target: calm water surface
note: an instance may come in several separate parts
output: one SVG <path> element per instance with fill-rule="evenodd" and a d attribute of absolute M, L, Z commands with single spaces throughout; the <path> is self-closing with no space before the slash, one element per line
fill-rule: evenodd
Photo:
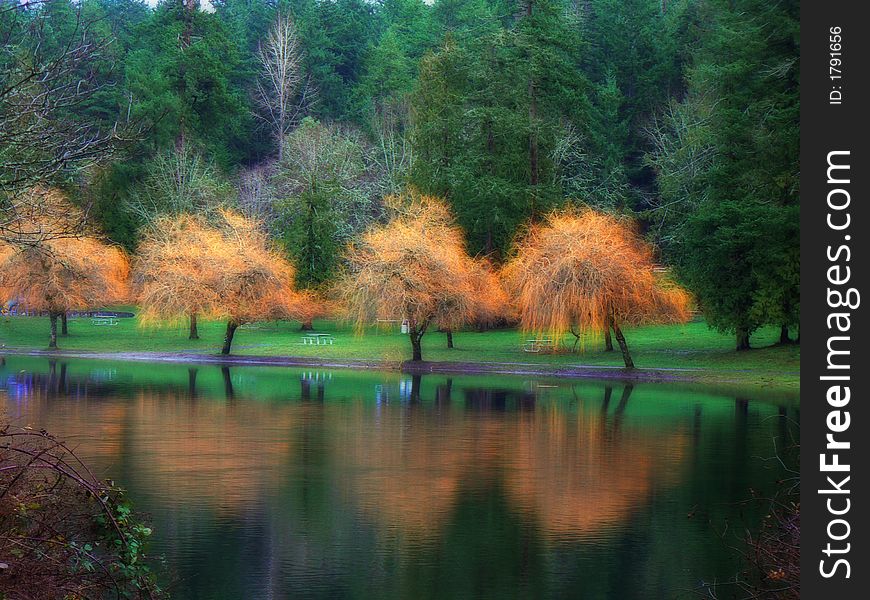
<path fill-rule="evenodd" d="M 621 599 L 693 598 L 700 583 L 729 579 L 740 569 L 738 531 L 756 528 L 765 505 L 750 498 L 773 493 L 791 468 L 798 416 L 794 399 L 730 396 L 672 385 L 607 383 L 513 377 L 412 377 L 388 373 L 270 368 L 230 368 L 9 357 L 0 366 L 0 407 L 14 423 L 44 428 L 71 442 L 98 473 L 126 485 L 137 507 L 150 515 L 155 531 L 151 554 L 163 555 L 175 599 L 344 598 L 582 598 Z"/>

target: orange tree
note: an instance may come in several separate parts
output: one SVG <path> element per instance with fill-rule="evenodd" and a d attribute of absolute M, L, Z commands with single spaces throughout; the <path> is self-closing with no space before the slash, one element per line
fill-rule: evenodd
<path fill-rule="evenodd" d="M 207 223 L 204 218 L 185 214 L 157 219 L 141 243 L 136 263 L 135 278 L 143 311 L 143 323 L 178 319 L 193 315 L 224 319 L 228 323 L 221 353 L 229 355 L 236 330 L 243 323 L 264 319 L 307 318 L 317 313 L 317 302 L 314 296 L 298 294 L 293 290 L 294 268 L 272 246 L 257 222 L 228 210 L 221 210 L 214 224 Z"/>
<path fill-rule="evenodd" d="M 471 282 L 475 295 L 475 310 L 474 321 L 481 330 L 501 323 L 513 321 L 515 316 L 506 290 L 496 269 L 487 259 L 479 258 L 474 260 L 471 274 Z"/>
<path fill-rule="evenodd" d="M 0 296 L 17 301 L 19 306 L 31 311 L 48 313 L 50 324 L 49 348 L 57 348 L 57 321 L 72 310 L 83 310 L 126 299 L 129 266 L 126 256 L 120 249 L 105 242 L 93 232 L 79 225 L 84 222 L 82 215 L 55 190 L 40 190 L 45 206 L 51 206 L 45 211 L 32 212 L 19 221 L 15 244 L 0 242 Z M 44 236 L 45 231 L 58 231 L 58 219 L 61 214 L 67 215 L 74 227 L 62 226 L 67 234 Z"/>
<path fill-rule="evenodd" d="M 504 268 L 503 275 L 514 298 L 522 329 L 540 335 L 547 334 L 557 340 L 570 331 L 579 341 L 582 334 L 608 335 L 611 328 L 618 342 L 627 368 L 634 366 L 620 323 L 685 322 L 689 317 L 689 296 L 684 290 L 657 277 L 652 247 L 640 238 L 631 221 L 589 209 L 570 209 L 550 215 L 543 224 L 531 226 L 527 234 L 519 241 L 513 257 Z"/>
<path fill-rule="evenodd" d="M 219 301 L 213 281 L 218 260 L 214 253 L 221 245 L 221 237 L 217 230 L 206 225 L 202 217 L 194 217 L 187 214 L 173 216 L 163 216 L 152 222 L 139 247 L 135 261 L 134 278 L 140 303 L 143 308 L 142 322 L 146 323 L 157 320 L 174 320 L 186 315 L 189 319 L 189 339 L 198 339 L 197 316 L 201 314 L 212 315 Z"/>
<path fill-rule="evenodd" d="M 486 276 L 481 265 L 467 256 L 462 232 L 454 223 L 451 215 L 441 199 L 425 196 L 416 196 L 387 223 L 371 227 L 356 243 L 349 246 L 346 256 L 350 268 L 339 283 L 343 299 L 352 319 L 360 328 L 379 319 L 407 318 L 413 361 L 422 361 L 421 339 L 426 332 L 432 326 L 448 331 L 472 321 L 486 309 L 494 310 L 492 297 L 483 293 L 481 282 Z M 387 205 L 396 205 L 396 198 L 387 198 Z"/>
<path fill-rule="evenodd" d="M 470 321 L 481 331 L 492 326 L 501 321 L 510 318 L 509 304 L 506 293 L 496 272 L 489 261 L 485 259 L 474 259 L 469 262 L 466 275 L 473 292 L 471 300 L 473 312 Z M 446 334 L 448 349 L 454 348 L 453 329 L 448 326 L 439 326 L 438 331 Z"/>
<path fill-rule="evenodd" d="M 271 244 L 267 235 L 258 222 L 229 211 L 222 211 L 223 221 L 220 228 L 225 247 L 220 276 L 216 286 L 218 297 L 222 300 L 219 312 L 227 319 L 227 328 L 222 353 L 229 354 L 236 328 L 243 323 L 264 319 L 309 318 L 315 312 L 312 308 L 316 301 L 312 294 L 297 295 L 294 288 L 295 269 Z"/>

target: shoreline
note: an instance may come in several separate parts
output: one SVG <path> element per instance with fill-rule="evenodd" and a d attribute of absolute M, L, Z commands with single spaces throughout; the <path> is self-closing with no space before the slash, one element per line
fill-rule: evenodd
<path fill-rule="evenodd" d="M 377 360 L 344 359 L 330 360 L 307 357 L 280 356 L 231 355 L 173 352 L 105 352 L 77 350 L 40 350 L 21 348 L 3 348 L 0 355 L 97 360 L 111 360 L 131 362 L 189 363 L 222 366 L 322 367 L 344 369 L 359 369 L 398 372 L 414 375 L 434 374 L 539 376 L 576 379 L 608 379 L 632 382 L 675 382 L 684 383 L 760 385 L 740 379 L 739 374 L 747 371 L 726 371 L 701 368 L 642 368 L 628 369 L 616 366 L 584 365 L 571 366 L 559 365 L 549 366 L 529 363 L 467 362 L 440 361 L 400 362 Z"/>

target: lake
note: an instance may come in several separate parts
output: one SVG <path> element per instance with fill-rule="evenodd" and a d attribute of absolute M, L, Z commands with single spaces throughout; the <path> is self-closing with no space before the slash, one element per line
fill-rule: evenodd
<path fill-rule="evenodd" d="M 743 531 L 757 531 L 768 504 L 752 497 L 769 497 L 795 474 L 799 415 L 796 398 L 739 394 L 677 384 L 608 382 L 504 376 L 474 377 L 332 370 L 108 362 L 7 356 L 0 366 L 0 408 L 14 424 L 44 428 L 69 442 L 96 473 L 121 483 L 155 527 L 150 554 L 161 556 L 174 599 L 392 598 L 559 598 L 624 599 L 697 598 L 702 584 L 731 579 L 745 566 L 740 559 Z M 723 587 L 717 597 L 730 598 L 735 590 Z"/>

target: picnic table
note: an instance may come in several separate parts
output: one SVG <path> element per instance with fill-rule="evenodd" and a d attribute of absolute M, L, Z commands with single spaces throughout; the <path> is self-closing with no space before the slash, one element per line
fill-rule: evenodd
<path fill-rule="evenodd" d="M 523 345 L 523 351 L 531 353 L 551 352 L 555 350 L 555 345 L 552 339 L 548 338 L 544 338 L 540 339 L 527 339 Z"/>
<path fill-rule="evenodd" d="M 335 339 L 332 334 L 322 333 L 309 333 L 302 337 L 302 345 L 331 345 L 334 343 Z"/>

